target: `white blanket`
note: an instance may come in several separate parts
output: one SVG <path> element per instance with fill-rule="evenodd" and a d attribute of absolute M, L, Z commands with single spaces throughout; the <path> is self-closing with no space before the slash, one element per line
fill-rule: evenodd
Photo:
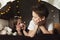
<path fill-rule="evenodd" d="M 9 2 L 16 1 L 14 0 L 0 0 L 0 5 L 1 3 L 0 10 L 2 8 Z"/>
<path fill-rule="evenodd" d="M 60 0 L 41 0 L 47 2 L 59 9 L 60 9 Z"/>

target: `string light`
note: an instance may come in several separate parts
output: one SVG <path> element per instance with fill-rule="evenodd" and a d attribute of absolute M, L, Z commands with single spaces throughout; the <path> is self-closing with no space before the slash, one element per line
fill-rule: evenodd
<path fill-rule="evenodd" d="M 1 12 L 1 16 L 2 15 L 5 13 Z"/>
<path fill-rule="evenodd" d="M 15 18 L 19 16 L 14 16 L 14 18 Z"/>
<path fill-rule="evenodd" d="M 0 11 L 1 15 L 5 14 L 7 13 L 4 13 L 9 11 L 11 7 L 10 6 L 5 10 L 7 11 L 2 11 L 1 13 Z"/>
<path fill-rule="evenodd" d="M 14 16 L 16 19 L 16 17 L 21 18 L 23 17 L 19 16 Z"/>
<path fill-rule="evenodd" d="M 8 10 L 5 11 L 8 12 Z"/>
<path fill-rule="evenodd" d="M 18 1 L 17 1 L 18 3 L 20 2 Z"/>
<path fill-rule="evenodd" d="M 19 13 L 20 13 L 20 11 L 16 12 Z"/>
<path fill-rule="evenodd" d="M 8 11 L 10 10 L 9 8 Z"/>
<path fill-rule="evenodd" d="M 55 15 L 52 16 L 55 17 Z"/>
<path fill-rule="evenodd" d="M 20 6 L 15 6 L 18 8 Z"/>
<path fill-rule="evenodd" d="M 6 13 L 4 12 L 3 12 L 4 14 Z"/>
<path fill-rule="evenodd" d="M 21 16 L 18 18 L 23 18 Z"/>
<path fill-rule="evenodd" d="M 39 3 L 41 0 L 38 0 Z"/>
<path fill-rule="evenodd" d="M 51 10 L 51 12 L 54 12 L 54 10 Z"/>
<path fill-rule="evenodd" d="M 11 7 L 9 6 L 6 11 L 7 13 L 9 11 Z"/>
<path fill-rule="evenodd" d="M 10 5 L 9 8 L 11 8 Z"/>

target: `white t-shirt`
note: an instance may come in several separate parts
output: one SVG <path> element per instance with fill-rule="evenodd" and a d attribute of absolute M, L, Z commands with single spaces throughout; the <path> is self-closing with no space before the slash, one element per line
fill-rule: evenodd
<path fill-rule="evenodd" d="M 28 30 L 34 30 L 35 26 L 35 24 L 33 20 L 31 20 L 28 27 Z M 47 31 L 53 30 L 53 23 L 50 23 L 47 28 L 49 30 Z"/>
<path fill-rule="evenodd" d="M 53 30 L 53 23 L 50 23 L 47 28 L 49 30 L 47 31 Z"/>
<path fill-rule="evenodd" d="M 28 30 L 34 30 L 35 26 L 35 24 L 33 20 L 31 20 L 28 27 Z"/>

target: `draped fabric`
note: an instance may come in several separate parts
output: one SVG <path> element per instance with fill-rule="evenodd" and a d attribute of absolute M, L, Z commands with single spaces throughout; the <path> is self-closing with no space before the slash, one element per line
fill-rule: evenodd
<path fill-rule="evenodd" d="M 0 9 L 4 7 L 7 3 L 11 1 L 11 2 L 15 0 L 0 0 L 0 5 L 1 3 Z"/>
<path fill-rule="evenodd" d="M 60 9 L 60 0 L 41 0 L 47 2 L 59 9 Z"/>

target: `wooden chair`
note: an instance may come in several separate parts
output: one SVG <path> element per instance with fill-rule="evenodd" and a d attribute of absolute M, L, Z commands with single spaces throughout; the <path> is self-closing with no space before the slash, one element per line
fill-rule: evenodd
<path fill-rule="evenodd" d="M 58 23 L 54 23 L 54 29 L 56 29 L 58 33 L 59 35 L 60 33 L 60 24 Z"/>

